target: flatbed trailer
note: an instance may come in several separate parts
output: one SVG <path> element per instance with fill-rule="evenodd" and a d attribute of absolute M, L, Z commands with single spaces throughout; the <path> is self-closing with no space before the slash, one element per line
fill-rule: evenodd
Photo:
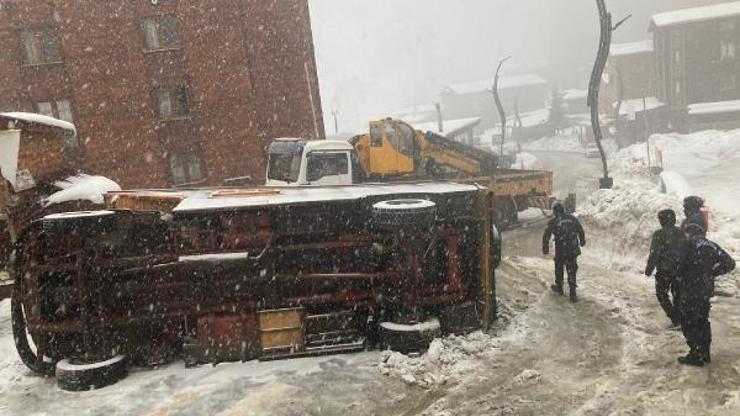
<path fill-rule="evenodd" d="M 61 387 L 73 390 L 109 384 L 122 377 L 129 364 L 154 364 L 180 356 L 189 364 L 258 359 L 271 359 L 360 350 L 379 346 L 404 351 L 423 350 L 432 338 L 447 333 L 460 333 L 488 326 L 496 315 L 494 270 L 500 259 L 500 245 L 494 225 L 493 195 L 487 188 L 472 184 L 448 183 L 420 183 L 317 187 L 112 192 L 106 196 L 107 210 L 50 215 L 29 225 L 19 234 L 15 266 L 17 280 L 12 303 L 13 327 L 18 351 L 25 364 L 36 372 L 56 375 Z"/>

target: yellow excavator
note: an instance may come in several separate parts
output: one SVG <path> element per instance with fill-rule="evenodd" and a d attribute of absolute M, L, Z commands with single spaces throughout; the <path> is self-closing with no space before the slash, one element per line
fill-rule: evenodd
<path fill-rule="evenodd" d="M 518 212 L 531 208 L 549 209 L 553 200 L 553 173 L 548 171 L 518 170 L 500 166 L 501 158 L 497 155 L 447 138 L 436 133 L 416 130 L 404 121 L 388 118 L 371 122 L 369 132 L 346 141 L 307 141 L 299 139 L 278 139 L 271 144 L 268 150 L 267 186 L 336 186 L 372 182 L 388 182 L 452 180 L 464 183 L 478 183 L 492 190 L 499 225 L 504 228 L 512 226 L 518 222 Z"/>

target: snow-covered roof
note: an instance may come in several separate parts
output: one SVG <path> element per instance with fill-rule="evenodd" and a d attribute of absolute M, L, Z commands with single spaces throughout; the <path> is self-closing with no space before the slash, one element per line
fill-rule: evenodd
<path fill-rule="evenodd" d="M 651 30 L 657 27 L 665 27 L 675 25 L 712 20 L 740 15 L 740 0 L 734 2 L 722 3 L 714 5 L 683 9 L 657 14 L 652 17 Z"/>
<path fill-rule="evenodd" d="M 655 97 L 646 97 L 644 103 L 642 98 L 636 99 L 624 100 L 620 109 L 620 115 L 628 115 L 641 112 L 646 109 L 648 111 L 658 109 L 667 105 Z M 616 102 L 612 104 L 615 109 L 618 103 Z"/>
<path fill-rule="evenodd" d="M 305 152 L 318 151 L 352 150 L 355 148 L 347 141 L 343 140 L 315 140 L 306 142 L 304 149 L 305 149 Z"/>
<path fill-rule="evenodd" d="M 654 50 L 653 40 L 646 40 L 644 41 L 634 42 L 630 43 L 614 44 L 611 47 L 610 52 L 612 56 L 621 56 L 638 54 L 645 53 L 652 53 Z"/>
<path fill-rule="evenodd" d="M 574 89 L 569 89 L 564 91 L 563 98 L 565 100 L 570 100 L 583 99 L 587 98 L 588 94 L 588 90 Z"/>
<path fill-rule="evenodd" d="M 71 131 L 76 134 L 76 127 L 71 123 L 51 117 L 39 114 L 22 112 L 8 112 L 6 113 L 0 113 L 0 117 L 12 119 L 24 122 L 32 123 Z"/>
<path fill-rule="evenodd" d="M 253 196 L 214 196 L 213 190 L 206 190 L 194 191 L 187 193 L 187 197 L 172 211 L 176 214 L 183 214 L 207 211 L 217 211 L 254 208 L 287 204 L 303 204 L 320 203 L 330 201 L 352 201 L 374 196 L 419 195 L 436 195 L 454 192 L 469 192 L 477 190 L 478 186 L 453 183 L 430 183 L 426 184 L 371 184 L 359 186 L 319 187 L 295 187 L 275 188 L 277 192 L 260 194 Z"/>
<path fill-rule="evenodd" d="M 454 135 L 466 129 L 474 128 L 481 123 L 481 118 L 477 117 L 470 118 L 451 120 L 447 120 L 443 122 L 443 130 L 445 131 L 440 132 L 438 122 L 418 123 L 411 125 L 416 129 L 426 132 L 428 131 L 443 135 Z"/>
<path fill-rule="evenodd" d="M 696 115 L 719 114 L 740 112 L 740 100 L 735 100 L 729 101 L 702 103 L 688 105 L 689 115 Z"/>
<path fill-rule="evenodd" d="M 539 85 L 546 85 L 547 81 L 538 75 L 530 74 L 529 75 L 509 76 L 499 78 L 499 90 L 511 89 Z M 467 94 L 483 92 L 491 90 L 494 83 L 494 79 L 487 79 L 467 83 L 453 84 L 445 88 L 445 92 L 457 94 Z"/>

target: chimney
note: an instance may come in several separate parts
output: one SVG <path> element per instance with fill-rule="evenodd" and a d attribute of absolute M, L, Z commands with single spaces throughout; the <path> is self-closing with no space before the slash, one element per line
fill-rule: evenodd
<path fill-rule="evenodd" d="M 443 133 L 444 131 L 444 125 L 442 113 L 442 107 L 440 103 L 436 103 L 436 107 L 438 120 L 438 129 L 439 133 Z"/>

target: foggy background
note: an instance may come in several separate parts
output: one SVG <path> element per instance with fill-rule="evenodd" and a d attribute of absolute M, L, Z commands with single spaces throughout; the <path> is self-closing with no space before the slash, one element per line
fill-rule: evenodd
<path fill-rule="evenodd" d="M 449 84 L 492 78 L 497 62 L 506 55 L 514 57 L 505 67 L 504 75 L 535 72 L 560 88 L 586 88 L 598 43 L 598 21 L 596 1 L 589 0 L 309 0 L 327 134 L 335 133 L 331 111 L 338 110 L 341 131 L 362 131 L 371 118 L 383 117 L 409 106 L 436 102 L 442 89 Z M 651 15 L 658 12 L 724 2 L 720 0 L 613 0 L 606 2 L 616 21 L 631 13 L 633 17 L 614 34 L 614 43 L 620 43 L 649 39 L 648 27 Z"/>

